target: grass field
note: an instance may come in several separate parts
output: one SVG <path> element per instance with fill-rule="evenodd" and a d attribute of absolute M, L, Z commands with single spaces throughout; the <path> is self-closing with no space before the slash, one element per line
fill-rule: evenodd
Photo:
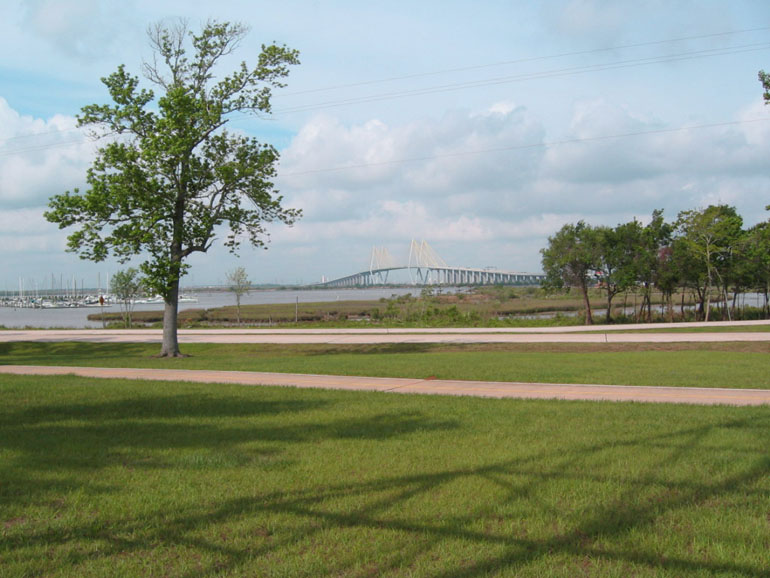
<path fill-rule="evenodd" d="M 9 576 L 436 576 L 451 578 L 486 576 L 763 576 L 770 567 L 770 411 L 766 408 L 701 407 L 658 404 L 523 401 L 131 381 L 5 376 L 0 381 L 0 575 Z"/>
<path fill-rule="evenodd" d="M 562 383 L 590 383 L 616 385 L 656 385 L 770 389 L 770 372 L 768 368 L 769 343 L 590 344 L 510 344 L 456 345 L 421 344 L 372 345 L 311 345 L 187 344 L 181 349 L 192 357 L 177 359 L 157 359 L 158 344 L 41 343 L 0 343 L 0 364 L 208 369 L 421 378 Z"/>

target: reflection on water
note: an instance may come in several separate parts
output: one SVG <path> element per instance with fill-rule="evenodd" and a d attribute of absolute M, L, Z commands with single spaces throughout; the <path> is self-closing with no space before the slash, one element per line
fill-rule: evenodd
<path fill-rule="evenodd" d="M 256 290 L 242 296 L 241 304 L 295 303 L 298 299 L 301 303 L 378 299 L 409 294 L 420 295 L 421 287 L 393 287 L 387 288 L 353 289 L 295 290 Z M 99 312 L 99 307 L 30 309 L 26 308 L 0 307 L 0 325 L 9 328 L 33 327 L 38 328 L 102 328 L 102 323 L 87 320 L 87 315 Z M 206 309 L 236 304 L 233 292 L 221 292 L 201 292 L 193 294 L 199 301 L 191 303 L 179 303 L 179 309 Z M 135 310 L 163 310 L 163 303 L 138 304 Z M 104 306 L 104 312 L 116 312 L 120 310 L 118 305 Z M 449 292 L 454 290 L 442 288 L 442 291 Z"/>

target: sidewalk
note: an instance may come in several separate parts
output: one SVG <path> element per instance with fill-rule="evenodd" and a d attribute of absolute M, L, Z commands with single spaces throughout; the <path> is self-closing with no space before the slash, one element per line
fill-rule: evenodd
<path fill-rule="evenodd" d="M 746 328 L 746 330 L 727 332 L 692 331 L 674 332 L 658 332 L 659 326 L 609 326 L 550 328 L 498 328 L 374 329 L 194 329 L 178 330 L 179 344 L 197 343 L 360 344 L 427 343 L 670 343 L 693 342 L 770 342 L 770 331 L 751 331 L 751 322 L 721 323 Z M 0 342 L 32 341 L 43 342 L 72 341 L 106 343 L 162 343 L 162 329 L 118 330 L 81 329 L 77 330 L 0 330 Z M 690 324 L 676 324 L 677 328 L 690 328 Z M 637 332 L 627 333 L 621 332 L 632 328 Z M 698 324 L 693 326 L 700 328 L 705 324 Z"/>
<path fill-rule="evenodd" d="M 721 404 L 740 406 L 770 404 L 770 390 L 724 389 L 708 388 L 616 386 L 575 384 L 571 385 L 532 383 L 437 380 L 273 373 L 230 371 L 110 368 L 0 365 L 0 374 L 39 375 L 75 375 L 84 377 L 238 384 L 250 386 L 266 385 L 345 390 L 509 398 L 611 401 L 625 401 L 711 405 Z"/>

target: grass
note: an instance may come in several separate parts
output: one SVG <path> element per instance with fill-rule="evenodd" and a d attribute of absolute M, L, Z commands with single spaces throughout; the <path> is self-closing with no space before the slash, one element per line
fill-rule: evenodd
<path fill-rule="evenodd" d="M 241 306 L 240 319 L 244 325 L 296 325 L 314 327 L 353 327 L 368 326 L 391 327 L 530 327 L 575 325 L 581 323 L 580 311 L 585 307 L 582 298 L 574 292 L 550 293 L 535 287 L 476 287 L 471 292 L 445 293 L 425 289 L 418 295 L 395 296 L 389 299 L 275 304 L 250 304 Z M 237 324 L 237 308 L 233 305 L 209 309 L 189 309 L 179 312 L 179 325 L 190 327 L 225 326 Z M 164 312 L 139 310 L 131 314 L 134 322 L 141 325 L 160 324 Z M 104 320 L 118 325 L 122 325 L 122 316 L 119 312 L 91 313 L 87 319 L 94 321 Z M 592 290 L 590 294 L 593 309 L 601 309 L 606 303 L 600 291 Z M 659 303 L 660 295 L 652 301 Z M 688 297 L 687 304 L 693 304 Z M 597 315 L 597 321 L 604 316 Z"/>
<path fill-rule="evenodd" d="M 673 325 L 669 327 L 650 329 L 646 329 L 643 324 L 637 328 L 615 331 L 612 333 L 637 333 L 647 331 L 651 331 L 657 333 L 725 333 L 748 332 L 766 332 L 770 331 L 770 323 L 762 325 L 727 325 L 721 326 L 717 325 L 713 325 L 702 327 L 696 326 L 684 327 Z"/>
<path fill-rule="evenodd" d="M 0 384 L 0 568 L 6 576 L 438 576 L 448 578 L 487 576 L 766 576 L 770 559 L 770 523 L 767 500 L 770 493 L 770 413 L 767 408 L 702 407 L 658 404 L 526 401 L 169 383 L 53 377 L 2 376 Z"/>
<path fill-rule="evenodd" d="M 157 359 L 158 344 L 60 343 L 0 343 L 0 360 L 1 364 L 208 369 L 421 378 L 562 383 L 591 383 L 617 385 L 652 385 L 770 389 L 770 374 L 767 370 L 770 343 L 591 344 L 503 344 L 451 345 L 427 344 L 358 345 L 186 344 L 181 349 L 192 357 L 180 359 Z"/>

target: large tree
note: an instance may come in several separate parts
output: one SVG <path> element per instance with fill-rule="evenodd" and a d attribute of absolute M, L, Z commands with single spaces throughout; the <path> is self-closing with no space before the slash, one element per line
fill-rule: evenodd
<path fill-rule="evenodd" d="M 86 259 L 100 261 L 114 254 L 122 263 L 139 254 L 145 259 L 140 266 L 149 287 L 165 298 L 164 329 L 161 356 L 180 356 L 177 335 L 177 316 L 180 279 L 187 270 L 186 260 L 192 253 L 209 251 L 221 229 L 226 229 L 225 245 L 234 252 L 243 239 L 258 247 L 266 243 L 265 223 L 275 221 L 292 224 L 301 212 L 282 206 L 282 199 L 272 185 L 279 153 L 270 145 L 223 128 L 233 113 L 270 113 L 272 88 L 280 87 L 290 65 L 298 64 L 298 53 L 284 46 L 264 45 L 253 68 L 242 62 L 232 73 L 221 72 L 219 65 L 237 48 L 247 30 L 239 24 L 208 22 L 198 35 L 190 31 L 184 21 L 172 26 L 156 25 L 148 31 L 155 57 L 144 65 L 144 75 L 160 94 L 156 102 L 154 90 L 140 89 L 138 77 L 128 74 L 123 66 L 103 80 L 114 104 L 85 106 L 78 118 L 79 126 L 91 126 L 96 135 L 108 138 L 87 174 L 88 191 L 76 190 L 52 197 L 45 217 L 61 227 L 78 227 L 68 238 L 68 249 Z"/>

